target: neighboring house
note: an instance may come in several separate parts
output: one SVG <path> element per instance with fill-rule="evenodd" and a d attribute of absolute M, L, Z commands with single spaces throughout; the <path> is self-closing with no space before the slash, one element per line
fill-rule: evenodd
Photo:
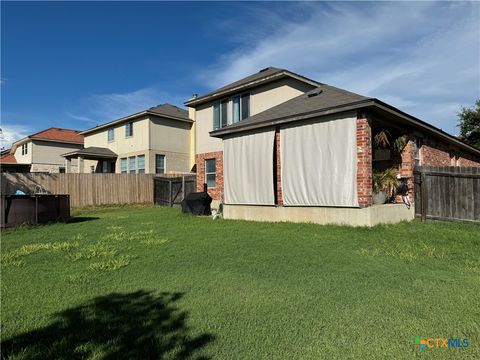
<path fill-rule="evenodd" d="M 20 172 L 65 173 L 65 160 L 61 155 L 66 152 L 75 150 L 83 147 L 83 136 L 79 133 L 81 131 L 52 127 L 26 137 L 13 143 L 11 148 L 8 154 L 3 154 L 0 160 L 2 171 Z M 71 166 L 76 167 L 76 162 Z"/>
<path fill-rule="evenodd" d="M 308 79 L 282 69 L 269 68 L 203 96 L 194 98 L 184 103 L 190 107 L 197 126 L 196 135 L 197 182 L 200 189 L 205 181 L 211 195 L 215 200 L 224 202 L 224 217 L 229 218 L 257 220 L 308 221 L 323 223 L 347 223 L 357 225 L 368 225 L 414 218 L 413 207 L 409 209 L 403 204 L 372 206 L 372 173 L 373 169 L 397 168 L 407 184 L 411 202 L 413 203 L 413 169 L 415 165 L 451 166 L 480 166 L 480 151 L 441 130 L 376 99 L 366 97 Z M 401 137 L 405 139 L 401 151 L 383 151 L 373 145 L 375 136 L 386 129 L 392 142 Z"/>
<path fill-rule="evenodd" d="M 69 164 L 74 158 L 79 160 L 79 172 L 84 173 L 94 172 L 99 173 L 183 173 L 190 172 L 194 165 L 193 130 L 193 122 L 188 116 L 187 111 L 169 104 L 163 104 L 101 125 L 82 132 L 84 139 L 84 148 L 63 154 L 66 160 L 68 173 Z"/>

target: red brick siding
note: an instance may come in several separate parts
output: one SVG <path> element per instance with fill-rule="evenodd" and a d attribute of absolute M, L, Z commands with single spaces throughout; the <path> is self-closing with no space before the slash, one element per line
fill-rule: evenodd
<path fill-rule="evenodd" d="M 408 193 L 411 204 L 414 202 L 414 183 L 413 172 L 415 164 L 414 144 L 412 140 L 409 140 L 405 146 L 400 156 L 398 168 L 399 168 L 399 173 L 402 177 L 406 177 L 407 179 Z M 402 203 L 403 201 L 400 195 L 395 198 L 397 203 Z"/>
<path fill-rule="evenodd" d="M 421 147 L 420 153 L 421 165 L 428 166 L 465 166 L 480 167 L 480 158 L 460 150 L 459 149 L 431 138 L 424 138 L 424 143 Z"/>
<path fill-rule="evenodd" d="M 196 156 L 197 180 L 197 191 L 203 191 L 203 185 L 205 182 L 205 160 L 210 159 L 215 159 L 216 171 L 216 187 L 208 189 L 209 195 L 215 200 L 223 200 L 224 189 L 223 174 L 223 151 L 217 151 L 219 152 L 214 152 L 198 154 Z"/>
<path fill-rule="evenodd" d="M 372 138 L 371 127 L 368 119 L 360 116 L 357 120 L 357 134 L 356 132 L 357 140 L 357 184 L 358 200 L 360 207 L 367 207 L 372 205 Z"/>

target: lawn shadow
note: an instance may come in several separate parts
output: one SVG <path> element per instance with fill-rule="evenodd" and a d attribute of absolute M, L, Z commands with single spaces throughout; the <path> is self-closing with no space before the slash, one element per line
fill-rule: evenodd
<path fill-rule="evenodd" d="M 77 223 L 89 221 L 97 220 L 100 218 L 98 217 L 89 217 L 77 216 L 73 216 L 66 222 L 69 223 Z"/>
<path fill-rule="evenodd" d="M 158 296 L 146 290 L 123 294 L 114 293 L 94 299 L 81 306 L 69 309 L 57 314 L 54 322 L 46 327 L 21 334 L 5 340 L 1 342 L 1 359 L 15 356 L 31 359 L 83 359 L 92 357 L 104 359 L 158 359 L 167 357 L 173 359 L 208 359 L 204 356 L 195 357 L 196 352 L 215 339 L 214 335 L 207 333 L 192 337 L 186 324 L 187 312 L 179 310 L 175 303 L 182 298 L 183 293 L 162 293 Z"/>

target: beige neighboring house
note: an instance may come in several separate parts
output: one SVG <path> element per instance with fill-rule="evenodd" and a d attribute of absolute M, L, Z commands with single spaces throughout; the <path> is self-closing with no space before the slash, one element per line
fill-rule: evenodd
<path fill-rule="evenodd" d="M 163 104 L 98 126 L 87 130 L 81 133 L 84 137 L 84 148 L 62 154 L 66 160 L 67 172 L 76 172 L 70 165 L 73 160 L 78 160 L 78 173 L 123 173 L 136 174 L 145 173 L 149 174 L 162 173 L 189 173 L 194 165 L 193 128 L 194 122 L 188 116 L 188 111 L 169 104 Z"/>
<path fill-rule="evenodd" d="M 62 154 L 83 148 L 83 137 L 79 131 L 75 130 L 52 127 L 28 136 L 13 143 L 11 148 L 8 153 L 2 154 L 0 161 L 2 171 L 18 172 L 65 173 L 65 161 Z M 71 165 L 75 171 L 78 163 L 74 162 Z"/>

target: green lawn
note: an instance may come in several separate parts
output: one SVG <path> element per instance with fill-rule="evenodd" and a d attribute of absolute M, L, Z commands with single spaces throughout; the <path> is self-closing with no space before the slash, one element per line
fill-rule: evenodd
<path fill-rule="evenodd" d="M 153 207 L 138 208 L 126 207 L 80 212 L 72 223 L 3 231 L 1 241 L 1 313 L 2 357 L 11 359 L 82 358 L 109 359 L 127 358 L 298 359 L 400 359 L 415 356 L 422 358 L 480 358 L 480 226 L 468 224 L 414 222 L 370 228 L 356 228 L 307 224 L 265 223 L 218 220 L 184 215 L 177 209 Z M 470 345 L 465 349 L 426 349 L 419 353 L 409 345 L 417 337 L 468 337 Z"/>

